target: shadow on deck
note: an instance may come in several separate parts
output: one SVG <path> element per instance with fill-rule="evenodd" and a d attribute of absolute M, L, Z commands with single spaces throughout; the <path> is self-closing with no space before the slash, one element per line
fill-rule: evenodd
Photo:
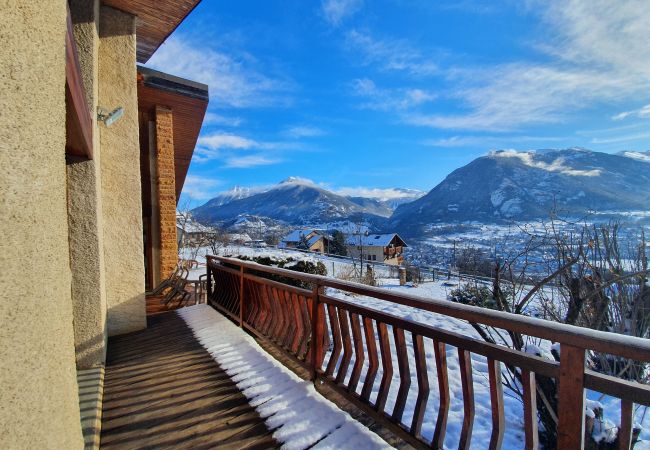
<path fill-rule="evenodd" d="M 227 375 L 195 339 L 184 321 L 174 312 L 148 317 L 148 329 L 138 332 L 109 339 L 104 389 L 101 447 L 106 449 L 167 448 L 202 448 L 263 449 L 279 447 L 261 418 Z"/>

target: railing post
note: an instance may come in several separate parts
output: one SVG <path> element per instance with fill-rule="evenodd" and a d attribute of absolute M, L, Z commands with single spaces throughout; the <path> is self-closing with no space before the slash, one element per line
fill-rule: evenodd
<path fill-rule="evenodd" d="M 558 391 L 558 413 L 557 448 L 564 450 L 578 450 L 583 448 L 584 436 L 585 401 L 584 381 L 585 349 L 566 344 L 561 344 L 560 353 L 560 373 Z"/>
<path fill-rule="evenodd" d="M 212 274 L 211 263 L 212 259 L 208 256 L 207 258 L 206 265 L 207 278 L 206 285 L 206 304 L 209 304 L 209 299 L 212 293 Z"/>
<path fill-rule="evenodd" d="M 243 264 L 240 268 L 240 279 L 239 302 L 240 306 L 239 317 L 239 326 L 243 328 L 244 318 L 244 269 Z"/>
<path fill-rule="evenodd" d="M 319 356 L 322 350 L 323 332 L 319 315 L 320 310 L 319 303 L 320 284 L 315 283 L 312 290 L 312 313 L 311 336 L 312 341 L 311 346 L 310 378 L 310 380 L 316 382 L 318 360 L 320 360 Z"/>

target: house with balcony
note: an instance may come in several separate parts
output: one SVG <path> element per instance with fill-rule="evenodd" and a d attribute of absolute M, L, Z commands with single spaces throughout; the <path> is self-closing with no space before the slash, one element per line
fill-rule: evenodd
<path fill-rule="evenodd" d="M 353 258 L 361 258 L 365 261 L 374 262 L 378 262 L 393 265 L 400 265 L 403 261 L 403 252 L 407 245 L 403 239 L 396 233 L 388 234 L 359 234 L 347 236 L 346 241 L 347 254 Z"/>
<path fill-rule="evenodd" d="M 142 67 L 200 0 L 56 0 L 41 2 L 7 1 L 1 11 L 0 196 L 2 233 L 0 327 L 0 449 L 162 448 L 384 448 L 500 447 L 510 435 L 530 449 L 539 446 L 538 410 L 552 410 L 557 427 L 557 449 L 580 449 L 592 417 L 585 413 L 587 389 L 618 399 L 617 447 L 629 449 L 632 443 L 635 405 L 650 405 L 649 387 L 600 373 L 585 365 L 585 355 L 595 351 L 635 361 L 650 361 L 650 344 L 644 339 L 583 329 L 524 316 L 453 303 L 228 258 L 208 257 L 204 271 L 206 286 L 205 303 L 147 317 L 148 290 L 174 279 L 177 264 L 176 207 L 208 102 L 208 86 Z M 493 326 L 510 336 L 516 333 L 557 343 L 558 362 L 415 320 L 412 315 L 383 311 L 360 302 L 358 296 L 458 321 Z M 515 429 L 504 414 L 503 367 L 511 368 L 523 397 Z M 398 258 L 405 244 L 402 239 L 365 236 L 358 246 L 380 248 L 377 258 Z M 538 395 L 540 384 L 557 386 L 557 396 L 549 398 Z M 474 424 L 489 420 L 489 433 L 476 438 Z M 365 245 L 370 237 L 384 245 Z M 477 366 L 485 377 L 474 377 Z"/>

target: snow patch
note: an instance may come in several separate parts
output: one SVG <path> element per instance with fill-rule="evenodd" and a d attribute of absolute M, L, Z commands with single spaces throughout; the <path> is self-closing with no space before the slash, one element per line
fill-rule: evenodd
<path fill-rule="evenodd" d="M 576 176 L 584 176 L 589 177 L 600 176 L 601 172 L 601 169 L 582 170 L 574 169 L 565 164 L 566 158 L 557 158 L 550 164 L 543 161 L 535 160 L 535 152 L 521 152 L 514 150 L 500 150 L 496 151 L 490 152 L 489 156 L 492 157 L 513 158 L 517 158 L 526 166 L 552 172 L 558 172 L 565 175 Z"/>
<path fill-rule="evenodd" d="M 207 305 L 202 304 L 181 309 L 177 311 L 192 330 L 195 337 L 221 367 L 234 381 L 265 421 L 269 429 L 274 429 L 273 437 L 283 444 L 282 449 L 297 450 L 308 448 L 316 444 L 318 449 L 377 449 L 392 448 L 384 441 L 319 394 L 310 382 L 304 381 L 269 355 L 249 336 L 223 316 Z"/>

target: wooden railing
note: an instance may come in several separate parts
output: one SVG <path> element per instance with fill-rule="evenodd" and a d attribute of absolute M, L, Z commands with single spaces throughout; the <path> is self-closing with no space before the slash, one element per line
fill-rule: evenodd
<path fill-rule="evenodd" d="M 320 276 L 264 266 L 235 259 L 208 256 L 208 303 L 255 335 L 270 342 L 310 371 L 313 381 L 327 383 L 378 421 L 418 448 L 443 448 L 449 414 L 450 400 L 446 345 L 457 348 L 462 389 L 463 421 L 459 439 L 459 448 L 470 448 L 475 410 L 471 353 L 487 358 L 492 426 L 489 448 L 501 448 L 505 427 L 501 364 L 519 368 L 523 390 L 524 425 L 526 449 L 538 446 L 536 375 L 555 380 L 558 384 L 557 407 L 557 447 L 563 450 L 583 448 L 585 413 L 585 388 L 621 399 L 619 449 L 629 449 L 632 443 L 633 404 L 650 405 L 650 390 L 648 386 L 601 374 L 585 368 L 586 351 L 595 351 L 641 361 L 650 361 L 650 342 L 644 339 L 597 331 L 439 300 L 428 299 Z M 553 361 L 362 306 L 325 294 L 326 287 L 412 307 L 560 343 L 560 362 Z M 439 402 L 433 439 L 426 443 L 421 436 L 424 415 L 430 391 L 428 371 L 435 371 Z M 415 371 L 417 386 L 412 418 L 407 424 L 402 420 L 411 388 L 411 371 Z M 400 376 L 397 396 L 390 414 L 386 409 L 389 390 L 396 374 Z M 425 337 L 433 341 L 435 367 L 427 367 Z M 380 372 L 378 392 L 371 402 L 371 393 Z M 287 282 L 302 283 L 303 287 L 290 286 Z M 413 356 L 409 358 L 409 340 Z"/>

